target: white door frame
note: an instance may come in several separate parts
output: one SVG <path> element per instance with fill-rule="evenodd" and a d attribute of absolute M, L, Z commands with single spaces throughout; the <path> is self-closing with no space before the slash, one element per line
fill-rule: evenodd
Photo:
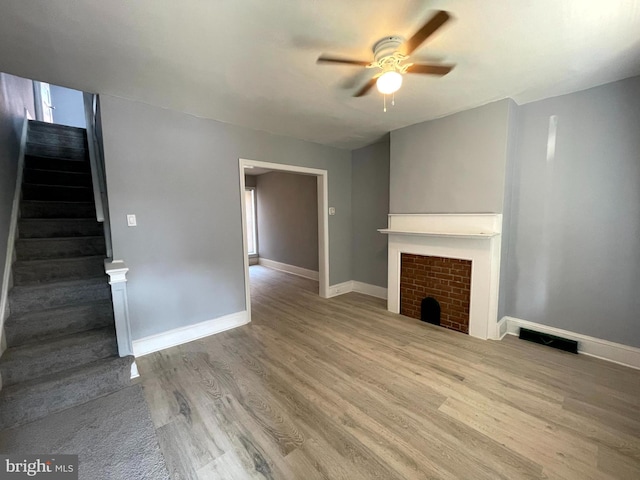
<path fill-rule="evenodd" d="M 329 254 L 328 223 L 328 170 L 317 169 L 292 165 L 258 161 L 239 158 L 239 165 L 242 231 L 243 243 L 243 257 L 245 273 L 245 284 L 246 306 L 248 320 L 251 321 L 251 304 L 248 251 L 247 239 L 245 201 L 244 193 L 245 189 L 245 167 L 250 166 L 277 171 L 316 176 L 317 180 L 318 212 L 319 286 L 319 295 L 323 298 L 328 298 L 329 288 Z"/>

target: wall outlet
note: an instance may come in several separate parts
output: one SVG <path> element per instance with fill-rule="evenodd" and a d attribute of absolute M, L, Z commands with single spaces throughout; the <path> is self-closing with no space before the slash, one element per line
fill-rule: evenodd
<path fill-rule="evenodd" d="M 334 215 L 336 214 L 336 210 L 335 207 L 329 207 L 328 213 L 330 214 L 328 215 Z"/>
<path fill-rule="evenodd" d="M 136 215 L 134 214 L 127 214 L 127 224 L 129 227 L 133 227 L 137 226 Z"/>

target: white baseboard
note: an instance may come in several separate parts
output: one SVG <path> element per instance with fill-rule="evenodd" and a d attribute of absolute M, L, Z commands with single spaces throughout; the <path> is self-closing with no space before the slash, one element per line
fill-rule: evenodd
<path fill-rule="evenodd" d="M 510 317 L 503 317 L 503 318 L 499 320 L 496 326 L 496 331 L 494 337 L 493 335 L 493 339 L 502 340 L 508 333 L 508 323 L 507 319 Z"/>
<path fill-rule="evenodd" d="M 386 300 L 387 298 L 387 288 L 386 288 L 357 281 L 353 280 L 353 291 L 355 292 L 364 294 L 378 298 Z"/>
<path fill-rule="evenodd" d="M 260 257 L 258 260 L 258 264 L 273 269 L 282 271 L 293 274 L 298 276 L 317 281 L 319 280 L 319 272 L 283 263 Z"/>
<path fill-rule="evenodd" d="M 578 349 L 579 353 L 591 356 L 640 370 L 640 348 L 638 348 L 561 329 L 512 317 L 507 316 L 502 319 L 507 325 L 507 333 L 511 335 L 518 335 L 520 326 L 536 331 L 559 336 L 578 342 Z"/>
<path fill-rule="evenodd" d="M 241 311 L 218 318 L 179 328 L 133 341 L 133 347 L 134 355 L 137 357 L 189 342 L 218 333 L 246 324 L 249 322 L 247 311 Z"/>
<path fill-rule="evenodd" d="M 327 299 L 329 298 L 352 292 L 356 292 L 383 299 L 387 299 L 387 290 L 386 288 L 373 285 L 357 281 L 353 280 L 330 286 Z"/>
<path fill-rule="evenodd" d="M 140 376 L 136 362 L 135 363 L 135 359 L 131 365 L 131 377 L 129 378 L 133 379 L 137 378 Z"/>
<path fill-rule="evenodd" d="M 347 281 L 342 283 L 333 285 L 329 287 L 327 298 L 331 298 L 340 295 L 352 292 L 353 290 L 353 281 Z"/>

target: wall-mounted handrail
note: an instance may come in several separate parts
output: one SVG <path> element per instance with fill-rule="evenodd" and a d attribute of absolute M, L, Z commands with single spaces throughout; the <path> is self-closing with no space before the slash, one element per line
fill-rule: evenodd
<path fill-rule="evenodd" d="M 107 253 L 107 257 L 112 258 L 112 248 L 107 196 L 106 177 L 104 162 L 101 152 L 100 144 L 97 132 L 98 98 L 96 94 L 83 93 L 86 123 L 87 137 L 95 206 L 97 221 L 103 223 Z"/>

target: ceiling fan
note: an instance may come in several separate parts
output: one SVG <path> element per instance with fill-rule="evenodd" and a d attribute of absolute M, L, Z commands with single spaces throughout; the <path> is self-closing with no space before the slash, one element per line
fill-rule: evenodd
<path fill-rule="evenodd" d="M 353 97 L 360 97 L 368 93 L 375 84 L 380 92 L 386 95 L 395 93 L 401 87 L 404 74 L 409 73 L 444 76 L 453 69 L 455 65 L 414 63 L 406 62 L 414 51 L 429 37 L 450 19 L 450 15 L 445 11 L 437 11 L 406 43 L 401 36 L 386 36 L 373 45 L 374 61 L 355 60 L 323 55 L 317 59 L 317 63 L 328 63 L 361 66 L 378 70 L 368 82 L 354 93 Z M 405 50 L 402 54 L 400 50 Z"/>

